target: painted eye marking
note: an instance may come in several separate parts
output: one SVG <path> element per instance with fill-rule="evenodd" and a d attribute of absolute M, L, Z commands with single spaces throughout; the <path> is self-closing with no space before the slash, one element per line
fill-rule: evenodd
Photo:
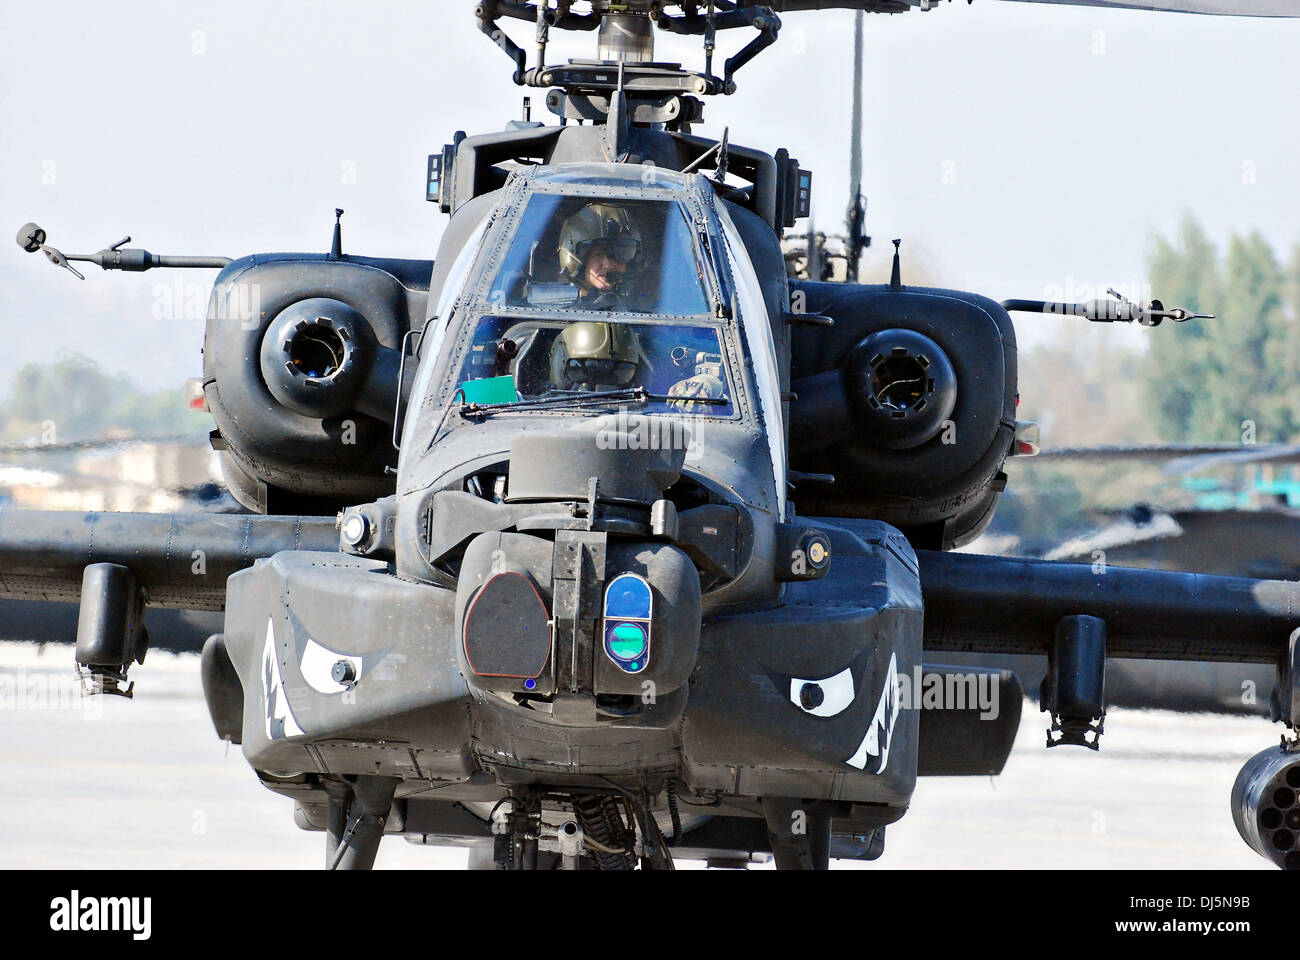
<path fill-rule="evenodd" d="M 847 709 L 855 699 L 856 691 L 851 668 L 847 668 L 828 678 L 811 680 L 792 677 L 790 681 L 789 698 L 792 703 L 806 713 L 820 717 L 833 717 Z"/>
<path fill-rule="evenodd" d="M 361 656 L 335 652 L 311 639 L 306 639 L 299 665 L 300 672 L 308 685 L 321 694 L 333 694 L 340 693 L 354 685 L 363 672 L 363 660 Z M 340 664 L 351 667 L 350 680 L 335 679 L 334 668 Z"/>

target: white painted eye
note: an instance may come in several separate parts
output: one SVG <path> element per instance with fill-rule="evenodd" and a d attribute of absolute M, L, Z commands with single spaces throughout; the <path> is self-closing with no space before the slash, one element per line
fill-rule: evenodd
<path fill-rule="evenodd" d="M 808 714 L 821 717 L 832 717 L 844 711 L 855 699 L 855 684 L 850 667 L 840 672 L 824 679 L 808 680 L 797 678 L 791 678 L 789 698 L 792 703 Z"/>
<path fill-rule="evenodd" d="M 299 666 L 303 678 L 313 689 L 322 694 L 333 694 L 342 692 L 359 679 L 362 672 L 362 660 L 360 656 L 337 653 L 312 640 L 307 639 Z M 342 682 L 334 677 L 333 672 L 334 666 L 341 663 L 351 664 L 351 680 Z"/>

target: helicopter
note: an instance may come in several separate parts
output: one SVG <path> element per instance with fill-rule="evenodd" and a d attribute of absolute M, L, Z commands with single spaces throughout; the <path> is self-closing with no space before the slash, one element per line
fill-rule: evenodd
<path fill-rule="evenodd" d="M 811 212 L 812 177 L 786 149 L 772 153 L 694 134 L 707 97 L 735 93 L 737 71 L 777 41 L 782 13 L 833 7 L 902 13 L 905 2 L 483 2 L 472 11 L 480 30 L 508 57 L 516 84 L 540 90 L 557 123 L 513 120 L 504 132 L 456 136 L 427 162 L 426 197 L 451 218 L 431 261 L 345 254 L 339 210 L 329 253 L 160 257 L 120 242 L 93 254 L 63 254 L 34 223 L 19 229 L 18 245 L 64 269 L 217 268 L 205 334 L 203 391 L 229 492 L 250 512 L 241 515 L 0 512 L 0 595 L 79 603 L 75 661 L 95 695 L 134 695 L 128 672 L 149 650 L 146 608 L 224 611 L 223 629 L 203 644 L 201 674 L 216 734 L 237 745 L 265 787 L 294 800 L 297 826 L 325 833 L 327 868 L 370 868 L 385 834 L 471 847 L 475 862 L 505 868 L 671 869 L 675 857 L 731 865 L 770 855 L 779 869 L 825 868 L 832 858 L 874 859 L 922 775 L 990 775 L 1002 770 L 1018 725 L 1022 686 L 1010 670 L 945 666 L 944 653 L 1047 654 L 1048 744 L 1098 748 L 1104 728 L 1107 658 L 1251 662 L 1278 670 L 1278 717 L 1291 733 L 1247 763 L 1233 792 L 1233 816 L 1247 844 L 1280 867 L 1299 868 L 1300 587 L 1290 582 L 955 554 L 991 522 L 1010 457 L 1036 452 L 1034 425 L 1018 421 L 1013 308 L 1153 327 L 1199 319 L 1157 301 L 999 302 L 968 292 L 904 286 L 898 247 L 887 285 L 790 280 L 780 237 Z M 928 705 L 916 693 L 969 682 L 1010 706 L 994 717 L 970 703 Z M 702 39 L 704 70 L 655 60 L 655 31 Z M 546 64 L 551 30 L 595 32 L 596 58 Z M 1285 5 L 1175 2 L 1174 10 L 1282 15 Z M 714 71 L 716 32 L 753 29 L 753 39 Z M 538 50 L 533 64 L 502 21 L 528 23 Z"/>

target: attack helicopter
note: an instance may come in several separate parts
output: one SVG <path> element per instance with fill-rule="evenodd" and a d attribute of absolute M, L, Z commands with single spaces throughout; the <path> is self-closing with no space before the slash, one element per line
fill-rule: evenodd
<path fill-rule="evenodd" d="M 771 855 L 779 868 L 825 868 L 831 858 L 874 859 L 923 775 L 990 775 L 1002 770 L 1018 726 L 1022 687 L 1010 670 L 944 666 L 945 653 L 1047 654 L 1048 745 L 1100 746 L 1108 657 L 1261 663 L 1278 669 L 1276 714 L 1289 734 L 1246 764 L 1233 791 L 1233 816 L 1247 844 L 1280 867 L 1299 868 L 1300 587 L 1297 583 L 956 554 L 992 520 L 1009 457 L 1035 452 L 1034 426 L 1018 421 L 1014 308 L 1154 326 L 1196 319 L 1162 303 L 995 301 L 977 294 L 904 285 L 898 251 L 888 285 L 789 279 L 780 237 L 810 212 L 812 177 L 785 149 L 772 153 L 694 134 L 707 97 L 735 93 L 737 71 L 777 40 L 782 13 L 833 7 L 902 13 L 902 0 L 567 3 L 484 0 L 472 10 L 481 31 L 509 58 L 516 84 L 542 89 L 555 123 L 515 120 L 502 133 L 460 135 L 428 160 L 426 197 L 451 217 L 432 261 L 345 255 L 338 221 L 329 253 L 167 258 L 117 244 L 93 254 L 62 254 L 35 223 L 20 229 L 18 244 L 69 270 L 86 261 L 105 269 L 218 268 L 206 321 L 203 388 L 228 488 L 247 515 L 0 512 L 0 596 L 80 603 L 75 660 L 94 694 L 133 696 L 129 670 L 149 649 L 146 609 L 224 610 L 224 628 L 202 647 L 203 688 L 217 735 L 236 744 L 265 787 L 294 800 L 297 826 L 324 832 L 328 868 L 369 868 L 384 835 L 472 847 L 475 862 L 506 868 L 671 868 L 675 857 L 732 865 Z M 703 70 L 655 60 L 655 31 L 702 39 Z M 972 680 L 996 692 L 1000 713 L 915 696 Z M 546 63 L 551 30 L 595 32 L 596 58 Z M 1285 4 L 1172 0 L 1161 9 L 1283 15 Z M 714 72 L 716 32 L 753 29 L 753 38 Z M 532 27 L 536 61 L 506 31 L 503 20 Z"/>

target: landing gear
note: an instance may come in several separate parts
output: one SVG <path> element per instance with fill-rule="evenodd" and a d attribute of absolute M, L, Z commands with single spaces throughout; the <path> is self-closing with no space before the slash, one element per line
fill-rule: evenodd
<path fill-rule="evenodd" d="M 831 806 L 823 801 L 808 801 L 779 797 L 765 797 L 761 802 L 777 870 L 829 870 L 831 832 Z"/>
<path fill-rule="evenodd" d="M 498 869 L 494 857 L 494 847 L 490 845 L 470 847 L 468 852 L 467 863 L 467 869 L 473 871 Z M 560 855 L 547 852 L 539 852 L 536 869 L 544 871 L 566 869 Z"/>
<path fill-rule="evenodd" d="M 532 792 L 511 793 L 507 801 L 512 808 L 501 821 L 493 821 L 494 839 L 493 858 L 496 869 L 505 870 L 537 870 L 539 866 L 539 844 L 542 829 L 540 797 Z"/>
<path fill-rule="evenodd" d="M 626 870 L 675 869 L 667 841 L 649 810 L 649 798 L 618 787 L 607 790 L 592 790 L 575 795 L 556 795 L 533 789 L 516 791 L 499 802 L 492 812 L 493 845 L 490 849 L 490 862 L 497 870 L 578 869 Z M 472 849 L 469 860 L 470 869 L 484 869 L 489 864 L 489 847 Z M 554 815 L 556 806 L 570 808 L 573 816 L 558 822 Z M 547 800 L 549 820 L 543 818 L 542 800 Z"/>
<path fill-rule="evenodd" d="M 367 870 L 372 869 L 392 804 L 399 777 L 366 776 L 362 777 L 346 777 L 340 781 L 329 781 L 326 785 L 329 798 L 326 838 L 326 867 L 330 870 Z"/>
<path fill-rule="evenodd" d="M 631 870 L 637 865 L 634 850 L 635 835 L 627 827 L 617 801 L 610 796 L 589 796 L 574 800 L 575 812 L 582 827 L 590 855 L 599 870 Z"/>

